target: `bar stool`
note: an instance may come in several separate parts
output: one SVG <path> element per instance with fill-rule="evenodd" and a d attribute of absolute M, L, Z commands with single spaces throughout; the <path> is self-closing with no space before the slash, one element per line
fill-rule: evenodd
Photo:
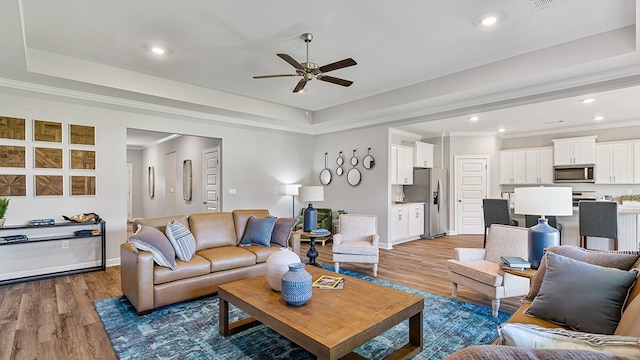
<path fill-rule="evenodd" d="M 614 250 L 618 250 L 618 239 L 617 202 L 607 201 L 593 201 L 581 200 L 579 203 L 579 221 L 580 247 L 587 248 L 587 236 L 614 239 Z"/>

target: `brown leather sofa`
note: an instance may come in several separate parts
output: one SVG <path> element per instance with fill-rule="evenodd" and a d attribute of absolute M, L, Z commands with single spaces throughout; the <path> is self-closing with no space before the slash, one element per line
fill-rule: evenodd
<path fill-rule="evenodd" d="M 238 246 L 245 232 L 247 222 L 250 216 L 261 217 L 269 217 L 269 210 L 236 210 L 232 212 L 205 213 L 141 219 L 134 221 L 134 230 L 138 224 L 155 227 L 164 233 L 167 222 L 175 220 L 188 226 L 196 241 L 196 254 L 187 262 L 176 259 L 177 268 L 173 270 L 155 264 L 151 253 L 135 249 L 130 243 L 126 242 L 121 245 L 121 285 L 123 293 L 134 306 L 140 316 L 149 313 L 155 308 L 215 293 L 219 284 L 266 274 L 266 260 L 270 255 L 278 250 L 279 246 L 264 247 L 258 245 Z M 300 236 L 293 232 L 289 239 L 289 246 L 299 255 Z"/>

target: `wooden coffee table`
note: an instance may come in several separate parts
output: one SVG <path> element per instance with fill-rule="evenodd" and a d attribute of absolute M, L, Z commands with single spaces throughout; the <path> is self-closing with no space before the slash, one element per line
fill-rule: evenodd
<path fill-rule="evenodd" d="M 272 290 L 264 276 L 260 276 L 219 285 L 218 292 L 220 301 L 219 330 L 222 335 L 230 335 L 261 323 L 269 327 L 315 355 L 320 359 L 338 359 L 346 356 L 353 359 L 361 359 L 361 356 L 351 351 L 406 319 L 409 319 L 409 342 L 393 353 L 388 358 L 403 359 L 411 357 L 423 350 L 423 315 L 424 301 L 422 297 L 357 279 L 345 276 L 344 289 L 338 290 L 314 288 L 312 298 L 304 306 L 294 307 L 287 304 L 281 299 L 281 294 Z M 229 303 L 233 304 L 252 317 L 229 324 Z M 335 273 L 313 266 L 306 266 L 305 269 L 312 274 L 314 280 L 323 274 L 336 276 Z"/>

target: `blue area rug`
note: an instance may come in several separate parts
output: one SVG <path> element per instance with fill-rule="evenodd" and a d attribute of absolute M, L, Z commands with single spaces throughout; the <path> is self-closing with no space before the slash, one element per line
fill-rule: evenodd
<path fill-rule="evenodd" d="M 109 336 L 114 350 L 120 359 L 219 359 L 223 360 L 258 359 L 316 359 L 314 356 L 264 325 L 260 325 L 231 336 L 224 337 L 218 333 L 218 296 L 214 295 L 157 309 L 145 316 L 137 316 L 135 310 L 124 296 L 95 301 L 94 305 Z M 340 271 L 345 274 L 424 297 L 424 349 L 415 359 L 441 359 L 457 350 L 468 346 L 491 343 L 498 337 L 497 326 L 511 316 L 501 312 L 496 319 L 491 316 L 491 309 L 414 289 L 350 271 Z M 357 353 L 369 359 L 379 359 L 383 358 L 407 342 L 408 319 L 356 349 Z M 230 320 L 234 321 L 248 316 L 236 307 L 230 305 Z"/>

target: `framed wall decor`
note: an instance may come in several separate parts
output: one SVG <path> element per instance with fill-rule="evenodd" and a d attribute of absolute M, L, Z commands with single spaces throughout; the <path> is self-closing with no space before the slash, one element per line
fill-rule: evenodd
<path fill-rule="evenodd" d="M 183 199 L 186 201 L 190 201 L 192 197 L 192 160 L 184 160 L 183 163 Z"/>
<path fill-rule="evenodd" d="M 95 145 L 95 128 L 92 126 L 78 125 L 70 124 L 70 135 L 69 142 L 70 144 L 89 145 Z"/>
<path fill-rule="evenodd" d="M 20 175 L 0 175 L 0 196 L 26 196 L 26 175 L 18 174 Z"/>
<path fill-rule="evenodd" d="M 71 191 L 71 195 L 73 196 L 92 195 L 96 195 L 96 176 L 70 176 Z"/>
<path fill-rule="evenodd" d="M 45 121 L 41 120 L 34 120 L 33 127 L 34 127 L 33 131 L 34 141 L 39 141 L 61 143 L 62 141 L 62 123 L 58 122 Z"/>
<path fill-rule="evenodd" d="M 154 197 L 155 184 L 154 167 L 149 165 L 148 170 L 148 193 L 150 198 Z"/>
<path fill-rule="evenodd" d="M 62 149 L 52 148 L 34 147 L 34 168 L 47 168 L 62 169 L 63 165 L 63 153 Z"/>
<path fill-rule="evenodd" d="M 0 117 L 0 138 L 8 139 L 21 140 L 26 140 L 25 131 L 25 126 L 26 120 L 21 118 L 4 117 Z"/>
<path fill-rule="evenodd" d="M 35 179 L 34 183 L 35 187 L 35 196 L 59 196 L 63 195 L 63 176 L 59 175 L 35 175 Z"/>
<path fill-rule="evenodd" d="M 26 160 L 26 148 L 23 146 L 16 146 L 0 145 L 0 167 L 25 168 Z"/>
<path fill-rule="evenodd" d="M 94 170 L 96 169 L 95 156 L 95 151 L 91 150 L 70 150 L 70 168 L 75 169 Z"/>

